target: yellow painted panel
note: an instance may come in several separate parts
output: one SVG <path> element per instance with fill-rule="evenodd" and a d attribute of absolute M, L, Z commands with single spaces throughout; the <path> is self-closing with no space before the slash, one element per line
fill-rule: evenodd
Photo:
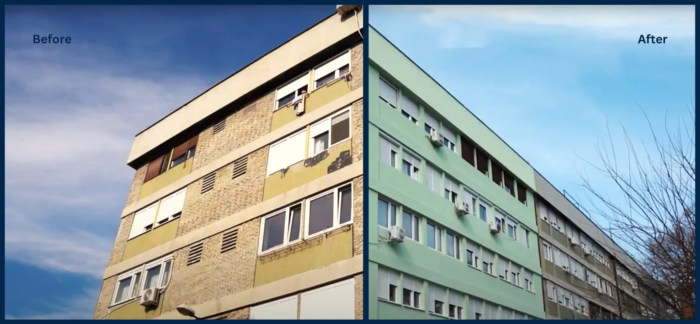
<path fill-rule="evenodd" d="M 309 96 L 306 100 L 305 114 L 311 112 L 337 99 L 350 92 L 351 92 L 350 83 L 344 79 L 342 79 L 317 89 L 309 94 Z M 273 131 L 296 119 L 297 117 L 295 113 L 293 104 L 277 110 L 273 113 L 272 120 L 271 131 Z"/>
<path fill-rule="evenodd" d="M 163 300 L 164 296 L 160 294 L 158 306 L 156 307 L 151 306 L 147 308 L 144 306 L 140 305 L 140 302 L 138 298 L 123 305 L 120 305 L 114 308 L 115 309 L 108 314 L 108 319 L 151 319 L 156 317 L 160 315 L 162 308 Z"/>
<path fill-rule="evenodd" d="M 305 161 L 302 161 L 289 167 L 286 172 L 283 170 L 276 172 L 269 176 L 265 181 L 263 200 L 269 199 L 317 179 L 328 174 L 328 169 L 331 163 L 341 163 L 340 161 L 336 162 L 336 160 L 340 160 L 341 152 L 347 151 L 344 157 L 351 158 L 351 140 L 349 139 L 328 149 L 326 157 L 312 166 L 305 166 Z M 315 157 L 311 157 L 309 160 Z"/>
<path fill-rule="evenodd" d="M 255 276 L 255 286 L 259 286 L 305 272 L 323 267 L 345 259 L 352 258 L 352 230 L 337 230 L 343 232 L 332 233 L 325 237 L 321 235 L 312 238 L 306 242 L 291 246 L 281 251 L 276 252 L 271 255 L 267 256 L 258 257 Z"/>
<path fill-rule="evenodd" d="M 179 218 L 158 227 L 153 230 L 145 234 L 136 237 L 126 242 L 125 251 L 124 250 L 122 261 L 125 260 L 175 239 L 180 220 Z"/>
<path fill-rule="evenodd" d="M 164 173 L 158 176 L 143 184 L 140 194 L 139 199 L 141 199 L 174 182 L 190 173 L 193 163 L 194 158 L 190 158 L 184 162 L 168 170 Z"/>

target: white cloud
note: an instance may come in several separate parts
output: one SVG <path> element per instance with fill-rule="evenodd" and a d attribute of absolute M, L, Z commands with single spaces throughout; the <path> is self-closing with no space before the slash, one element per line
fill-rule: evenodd
<path fill-rule="evenodd" d="M 37 320 L 42 319 L 50 320 L 67 319 L 92 319 L 95 307 L 95 302 L 99 292 L 98 290 L 85 290 L 77 295 L 61 300 L 56 303 L 50 303 L 42 306 L 48 311 L 41 313 L 24 316 L 11 315 L 11 310 L 6 310 L 5 319 L 33 319 Z"/>
<path fill-rule="evenodd" d="M 6 120 L 5 125 L 6 197 L 6 258 L 48 269 L 100 277 L 106 265 L 134 171 L 125 164 L 135 134 L 186 102 L 206 88 L 200 78 L 190 75 L 165 74 L 161 71 L 142 69 L 144 62 L 127 62 L 102 48 L 86 46 L 56 47 L 11 47 L 6 47 Z M 134 69 L 132 63 L 139 63 L 139 70 Z"/>

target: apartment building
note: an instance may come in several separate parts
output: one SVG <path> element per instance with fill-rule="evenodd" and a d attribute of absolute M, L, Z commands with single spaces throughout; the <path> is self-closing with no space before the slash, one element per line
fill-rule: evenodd
<path fill-rule="evenodd" d="M 362 196 L 363 178 L 363 58 L 361 5 L 345 13 L 329 12 L 329 17 L 240 70 L 137 135 L 127 161 L 135 173 L 95 310 L 94 319 L 172 319 L 192 317 L 214 319 L 357 319 L 363 317 L 363 200 Z"/>
<path fill-rule="evenodd" d="M 539 240 L 546 297 L 545 307 L 548 318 L 561 319 L 577 319 L 581 318 L 602 319 L 646 319 L 659 318 L 658 313 L 663 307 L 662 299 L 655 292 L 641 284 L 638 278 L 643 272 L 642 268 L 618 245 L 587 217 L 568 199 L 548 182 L 541 174 L 535 172 Z"/>
<path fill-rule="evenodd" d="M 368 140 L 369 188 L 366 202 L 369 206 L 368 231 L 368 319 L 545 319 L 543 302 L 544 291 L 538 246 L 534 190 L 535 186 L 534 169 L 435 81 L 378 32 L 370 27 L 369 36 L 368 104 L 369 108 Z"/>

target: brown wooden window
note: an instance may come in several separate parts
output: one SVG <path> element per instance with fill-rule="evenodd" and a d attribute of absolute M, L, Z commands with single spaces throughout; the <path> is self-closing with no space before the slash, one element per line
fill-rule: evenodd
<path fill-rule="evenodd" d="M 158 157 L 151 161 L 148 165 L 144 182 L 146 182 L 156 177 L 164 172 L 164 167 L 167 171 L 167 165 L 170 155 L 169 151 L 167 154 Z"/>
<path fill-rule="evenodd" d="M 476 150 L 477 156 L 477 169 L 484 174 L 488 176 L 488 158 L 486 154 L 482 151 L 477 148 Z"/>
<path fill-rule="evenodd" d="M 512 176 L 507 172 L 504 172 L 504 189 L 510 194 L 514 197 L 515 197 L 515 193 L 514 180 Z"/>
<path fill-rule="evenodd" d="M 526 193 L 526 189 L 525 185 L 518 181 L 517 184 L 518 199 L 521 203 L 526 204 L 527 200 Z"/>
<path fill-rule="evenodd" d="M 170 168 L 174 167 L 191 158 L 194 157 L 196 147 L 198 140 L 198 135 L 191 139 L 179 145 L 173 149 L 172 160 L 170 163 Z"/>
<path fill-rule="evenodd" d="M 492 172 L 492 178 L 493 182 L 500 186 L 501 186 L 502 180 L 502 170 L 500 166 L 492 161 L 492 166 L 491 164 Z"/>
<path fill-rule="evenodd" d="M 475 149 L 473 144 L 468 140 L 464 137 L 461 137 L 461 154 L 463 159 L 473 166 L 475 165 L 474 159 Z"/>

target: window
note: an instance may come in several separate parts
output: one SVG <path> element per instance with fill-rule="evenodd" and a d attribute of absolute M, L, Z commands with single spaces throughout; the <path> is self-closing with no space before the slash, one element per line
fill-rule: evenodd
<path fill-rule="evenodd" d="M 397 302 L 396 297 L 396 291 L 398 288 L 399 277 L 399 273 L 388 268 L 380 267 L 378 273 L 378 298 L 384 300 L 393 302 Z"/>
<path fill-rule="evenodd" d="M 527 197 L 526 192 L 527 192 L 526 188 L 524 184 L 518 181 L 517 184 L 517 197 L 519 201 L 523 204 L 527 205 Z"/>
<path fill-rule="evenodd" d="M 459 237 L 451 233 L 446 233 L 446 251 L 448 256 L 453 257 L 459 260 L 460 258 L 460 250 Z"/>
<path fill-rule="evenodd" d="M 475 166 L 474 158 L 475 156 L 475 148 L 473 143 L 469 140 L 462 136 L 461 137 L 461 152 L 462 158 L 470 164 L 470 165 Z"/>
<path fill-rule="evenodd" d="M 443 136 L 443 142 L 444 146 L 451 150 L 451 151 L 456 152 L 456 138 L 454 133 L 448 128 L 443 124 L 442 132 Z"/>
<path fill-rule="evenodd" d="M 476 147 L 477 157 L 477 169 L 482 173 L 487 176 L 488 176 L 488 157 L 484 152 L 477 148 Z"/>
<path fill-rule="evenodd" d="M 507 280 L 508 276 L 508 260 L 501 256 L 499 256 L 499 260 L 498 267 L 499 278 L 503 280 Z"/>
<path fill-rule="evenodd" d="M 389 203 L 379 198 L 378 203 L 379 207 L 378 216 L 379 220 L 378 223 L 380 227 L 389 228 L 396 225 L 397 206 L 392 203 Z"/>
<path fill-rule="evenodd" d="M 136 212 L 134 218 L 129 236 L 129 240 L 130 239 L 152 230 L 156 217 L 159 204 L 158 203 L 154 203 Z"/>
<path fill-rule="evenodd" d="M 284 107 L 291 103 L 295 102 L 300 99 L 302 95 L 308 92 L 308 83 L 309 79 L 308 72 L 306 72 L 292 81 L 277 89 L 275 96 L 276 97 L 274 110 Z"/>
<path fill-rule="evenodd" d="M 529 240 L 529 231 L 523 227 L 522 223 L 518 229 L 518 239 L 521 244 L 529 248 L 530 247 Z"/>
<path fill-rule="evenodd" d="M 473 319 L 478 320 L 482 319 L 482 312 L 483 300 L 480 299 L 475 297 L 470 296 L 469 299 L 469 311 L 470 319 Z"/>
<path fill-rule="evenodd" d="M 112 301 L 112 306 L 136 298 L 142 294 L 144 290 L 151 288 L 164 289 L 169 283 L 172 266 L 172 255 L 170 255 L 122 274 L 118 277 Z M 144 280 L 141 280 L 143 276 Z"/>
<path fill-rule="evenodd" d="M 420 159 L 419 159 L 404 149 L 403 153 L 403 157 L 402 172 L 413 179 L 420 182 L 419 173 Z"/>
<path fill-rule="evenodd" d="M 460 293 L 450 290 L 448 294 L 448 317 L 455 319 L 463 319 L 463 310 L 464 296 Z"/>
<path fill-rule="evenodd" d="M 349 120 L 350 110 L 346 109 L 330 117 L 315 124 L 310 127 L 309 146 L 309 156 L 313 156 L 324 151 L 330 147 L 350 138 L 350 122 Z"/>
<path fill-rule="evenodd" d="M 429 283 L 429 303 L 430 307 L 429 311 L 435 314 L 444 315 L 444 309 L 446 290 L 444 287 L 439 286 Z"/>
<path fill-rule="evenodd" d="M 467 242 L 467 246 L 466 249 L 467 253 L 466 257 L 467 259 L 467 264 L 473 267 L 476 267 L 478 263 L 477 264 L 478 256 L 477 258 L 478 252 L 477 247 L 470 242 Z"/>
<path fill-rule="evenodd" d="M 557 297 L 556 286 L 550 281 L 546 281 L 547 291 L 547 296 L 549 300 L 553 302 L 557 302 Z"/>
<path fill-rule="evenodd" d="M 505 191 L 514 197 L 515 197 L 515 193 L 514 180 L 512 176 L 507 172 L 504 171 L 504 187 Z"/>
<path fill-rule="evenodd" d="M 412 123 L 417 124 L 418 122 L 417 117 L 418 119 L 418 106 L 412 100 L 402 93 L 401 98 L 401 109 L 402 115 L 411 121 Z"/>
<path fill-rule="evenodd" d="M 349 189 L 352 195 L 352 184 L 346 185 L 321 194 L 307 200 L 306 206 L 305 237 L 313 236 L 338 227 L 348 222 L 352 222 L 352 208 L 338 208 L 339 203 Z M 343 220 L 347 219 L 347 222 L 341 222 L 341 218 Z M 350 213 L 349 217 L 346 213 Z"/>
<path fill-rule="evenodd" d="M 296 204 L 267 216 L 263 217 L 261 223 L 261 237 L 259 254 L 261 253 L 285 246 L 290 243 L 297 241 L 300 237 L 301 204 Z"/>
<path fill-rule="evenodd" d="M 422 303 L 421 295 L 422 287 L 422 282 L 420 280 L 404 274 L 402 279 L 403 293 L 403 305 L 411 307 L 421 309 L 423 308 Z"/>
<path fill-rule="evenodd" d="M 476 209 L 476 199 L 474 195 L 470 191 L 465 188 L 463 191 L 463 196 L 462 201 L 468 204 L 468 209 L 470 213 L 474 213 Z"/>
<path fill-rule="evenodd" d="M 553 262 L 552 253 L 551 248 L 549 244 L 543 241 L 543 255 L 544 259 L 549 261 L 552 262 Z"/>
<path fill-rule="evenodd" d="M 424 109 L 424 129 L 426 133 L 430 134 L 432 130 L 437 130 L 439 125 L 437 121 L 432 117 L 428 111 Z"/>
<path fill-rule="evenodd" d="M 516 264 L 512 264 L 511 269 L 511 278 L 510 282 L 515 285 L 520 287 L 521 286 L 520 279 L 520 266 Z"/>
<path fill-rule="evenodd" d="M 479 206 L 479 217 L 482 221 L 487 222 L 488 216 L 488 209 L 485 204 L 480 203 Z"/>
<path fill-rule="evenodd" d="M 438 194 L 441 194 L 441 181 L 442 175 L 438 170 L 426 163 L 426 171 L 425 176 L 426 180 L 426 184 L 430 190 Z"/>
<path fill-rule="evenodd" d="M 344 224 L 350 222 L 352 218 L 352 194 L 351 185 L 346 186 L 339 189 L 338 200 L 338 205 L 337 210 L 339 214 L 339 223 Z"/>
<path fill-rule="evenodd" d="M 350 71 L 351 55 L 350 50 L 324 63 L 320 66 L 314 69 L 313 73 L 314 83 L 314 89 L 317 89 L 346 74 Z"/>
<path fill-rule="evenodd" d="M 526 269 L 524 271 L 524 282 L 525 286 L 524 288 L 529 291 L 534 292 L 534 288 L 533 273 L 530 271 Z"/>
<path fill-rule="evenodd" d="M 494 274 L 493 271 L 493 261 L 494 257 L 492 252 L 488 251 L 489 250 L 482 249 L 482 271 L 489 274 Z"/>
<path fill-rule="evenodd" d="M 428 222 L 427 231 L 427 241 L 428 247 L 437 251 L 442 252 L 442 246 L 441 237 L 442 229 Z"/>
<path fill-rule="evenodd" d="M 541 219 L 542 220 L 548 223 L 549 223 L 548 210 L 548 209 L 544 203 L 540 201 L 538 205 L 539 207 L 539 215 Z"/>
<path fill-rule="evenodd" d="M 512 319 L 513 317 L 513 310 L 507 308 L 503 306 L 501 306 L 501 319 Z"/>
<path fill-rule="evenodd" d="M 458 197 L 459 185 L 450 178 L 446 176 L 445 179 L 445 198 L 449 200 L 454 203 L 456 202 Z"/>
<path fill-rule="evenodd" d="M 500 232 L 504 233 L 506 232 L 505 221 L 505 216 L 498 210 L 496 210 L 494 220 L 497 225 L 500 225 Z"/>
<path fill-rule="evenodd" d="M 597 276 L 595 273 L 588 269 L 585 269 L 586 275 L 586 280 L 588 284 L 594 286 L 594 287 L 598 287 L 597 282 Z"/>
<path fill-rule="evenodd" d="M 294 134 L 271 145 L 269 149 L 267 169 L 267 177 L 280 170 L 285 169 L 305 159 L 305 151 L 306 131 L 302 130 Z"/>
<path fill-rule="evenodd" d="M 571 268 L 571 273 L 578 278 L 582 280 L 584 280 L 584 275 L 583 266 L 572 258 L 571 258 L 570 262 Z"/>
<path fill-rule="evenodd" d="M 507 235 L 512 239 L 517 240 L 517 233 L 518 223 L 514 220 L 511 218 L 507 218 Z"/>
<path fill-rule="evenodd" d="M 380 99 L 381 99 L 387 103 L 392 107 L 397 108 L 397 90 L 387 82 L 380 77 L 379 91 L 379 95 Z"/>
<path fill-rule="evenodd" d="M 404 229 L 406 237 L 415 241 L 420 241 L 419 236 L 420 221 L 418 216 L 412 214 L 404 210 L 402 218 L 402 226 Z"/>
<path fill-rule="evenodd" d="M 396 168 L 399 149 L 398 146 L 381 136 L 379 136 L 379 157 L 381 161 L 395 168 Z"/>
<path fill-rule="evenodd" d="M 492 181 L 500 187 L 502 187 L 503 181 L 502 177 L 503 173 L 502 169 L 499 164 L 496 163 L 492 161 L 491 166 L 492 171 L 491 173 Z"/>
<path fill-rule="evenodd" d="M 135 214 L 131 229 L 128 238 L 131 239 L 142 234 L 150 231 L 155 228 L 175 219 L 180 217 L 184 203 L 185 196 L 188 188 L 184 188 L 164 198 L 159 202 L 154 203 L 140 210 Z"/>

